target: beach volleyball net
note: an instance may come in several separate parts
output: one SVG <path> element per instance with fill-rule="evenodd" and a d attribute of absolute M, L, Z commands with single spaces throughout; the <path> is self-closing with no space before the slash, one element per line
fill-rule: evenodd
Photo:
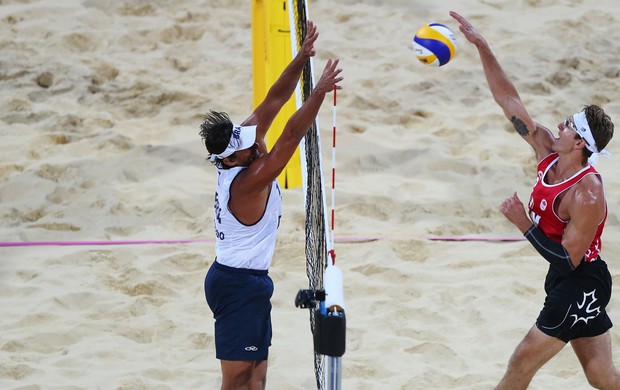
<path fill-rule="evenodd" d="M 323 276 L 327 261 L 327 228 L 323 174 L 321 155 L 319 127 L 316 118 L 301 145 L 302 174 L 305 197 L 306 269 L 310 290 L 323 290 Z M 289 0 L 289 10 L 291 30 L 291 37 L 295 37 L 296 46 L 292 50 L 297 53 L 306 34 L 308 8 L 305 0 Z M 305 102 L 312 90 L 314 85 L 312 60 L 306 63 L 301 77 L 300 86 L 297 93 L 298 107 Z M 324 356 L 314 351 L 314 364 L 317 388 L 321 390 L 324 388 Z M 310 322 L 312 334 L 316 332 L 316 321 L 311 311 Z"/>

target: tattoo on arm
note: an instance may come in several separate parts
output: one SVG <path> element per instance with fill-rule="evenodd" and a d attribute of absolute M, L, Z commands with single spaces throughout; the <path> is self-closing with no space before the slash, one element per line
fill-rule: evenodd
<path fill-rule="evenodd" d="M 519 135 L 524 136 L 528 136 L 529 132 L 525 123 L 520 119 L 515 116 L 512 116 L 511 121 L 515 129 Z"/>

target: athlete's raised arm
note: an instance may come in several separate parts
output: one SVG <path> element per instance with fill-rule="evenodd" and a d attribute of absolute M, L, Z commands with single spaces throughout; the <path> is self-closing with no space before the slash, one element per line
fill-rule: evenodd
<path fill-rule="evenodd" d="M 505 115 L 511 122 L 518 134 L 534 149 L 539 160 L 546 156 L 552 151 L 551 147 L 554 141 L 554 137 L 548 129 L 537 124 L 531 117 L 524 105 L 515 87 L 502 68 L 486 40 L 473 26 L 468 20 L 456 12 L 451 10 L 450 14 L 459 24 L 459 28 L 467 40 L 477 48 L 488 85 L 495 101 L 502 109 Z"/>

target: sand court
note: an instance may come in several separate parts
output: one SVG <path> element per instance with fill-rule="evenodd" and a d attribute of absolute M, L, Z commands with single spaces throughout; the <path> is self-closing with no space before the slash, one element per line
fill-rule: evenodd
<path fill-rule="evenodd" d="M 251 2 L 239 0 L 157 2 L 96 0 L 0 1 L 0 235 L 4 242 L 43 242 L 193 240 L 197 242 L 56 246 L 0 247 L 0 388 L 14 389 L 219 389 L 220 370 L 213 343 L 213 319 L 204 298 L 203 279 L 214 255 L 212 214 L 215 174 L 198 136 L 198 125 L 207 109 L 226 110 L 234 121 L 246 118 L 252 107 Z M 535 160 L 529 146 L 518 137 L 489 94 L 475 49 L 457 32 L 458 52 L 450 64 L 438 69 L 417 63 L 410 44 L 414 33 L 423 23 L 438 22 L 457 30 L 448 13 L 455 5 L 448 1 L 403 1 L 318 0 L 311 3 L 310 16 L 320 29 L 314 67 L 321 70 L 329 57 L 340 57 L 345 79 L 338 94 L 338 128 L 336 220 L 336 260 L 344 272 L 344 294 L 347 306 L 347 350 L 343 359 L 343 389 L 492 389 L 502 375 L 511 352 L 533 323 L 541 307 L 546 263 L 525 241 L 432 241 L 428 237 L 519 238 L 519 232 L 498 212 L 499 204 L 514 191 L 527 200 L 535 178 Z M 518 89 L 532 117 L 551 129 L 584 104 L 600 104 L 616 122 L 620 121 L 619 10 L 617 1 L 541 0 L 491 2 L 464 0 L 454 7 L 482 32 Z M 298 187 L 284 191 L 282 224 L 270 274 L 274 281 L 273 314 L 274 335 L 267 380 L 269 389 L 306 390 L 315 388 L 308 312 L 294 307 L 296 291 L 306 287 L 303 193 Z M 609 212 L 601 253 L 618 285 L 620 250 L 620 146 L 613 139 L 607 149 L 615 155 L 596 166 L 605 181 Z M 536 375 L 530 389 L 590 388 L 569 345 Z M 326 163 L 330 160 L 332 110 L 326 102 L 319 116 Z M 620 298 L 615 291 L 608 309 L 612 321 L 620 324 Z M 612 327 L 613 354 L 620 354 L 620 331 Z"/>

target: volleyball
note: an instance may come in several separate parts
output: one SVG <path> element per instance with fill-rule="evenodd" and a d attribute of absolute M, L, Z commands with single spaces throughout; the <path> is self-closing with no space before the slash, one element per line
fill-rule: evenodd
<path fill-rule="evenodd" d="M 424 26 L 418 30 L 414 37 L 413 42 L 414 53 L 419 61 L 427 65 L 438 66 L 442 66 L 448 63 L 455 55 L 457 46 L 455 36 L 452 30 L 443 24 L 435 23 L 431 23 Z"/>

